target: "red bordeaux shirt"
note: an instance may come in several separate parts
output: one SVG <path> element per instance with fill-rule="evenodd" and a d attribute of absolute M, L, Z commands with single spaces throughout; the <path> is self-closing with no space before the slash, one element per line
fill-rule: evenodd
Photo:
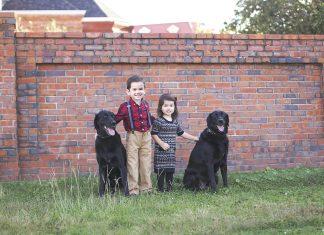
<path fill-rule="evenodd" d="M 145 132 L 150 130 L 150 126 L 148 118 L 149 110 L 149 106 L 147 102 L 143 100 L 142 101 L 140 105 L 138 105 L 131 99 L 130 98 L 129 102 L 131 106 L 131 115 L 133 120 L 134 126 L 134 130 L 137 131 L 141 132 Z M 128 132 L 131 131 L 131 127 L 127 105 L 127 102 L 125 102 L 120 105 L 118 112 L 115 117 L 116 122 L 119 123 L 122 119 L 125 130 Z M 151 115 L 151 123 L 153 123 L 153 118 Z"/>

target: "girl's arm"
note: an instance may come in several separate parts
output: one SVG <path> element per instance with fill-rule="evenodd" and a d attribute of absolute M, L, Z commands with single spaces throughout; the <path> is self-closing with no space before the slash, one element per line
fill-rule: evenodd
<path fill-rule="evenodd" d="M 168 144 L 163 141 L 156 135 L 152 135 L 152 139 L 161 146 L 164 150 L 168 150 L 170 148 L 169 144 Z"/>
<path fill-rule="evenodd" d="M 190 140 L 197 141 L 199 140 L 199 138 L 195 136 L 193 136 L 185 132 L 180 136 L 182 137 Z"/>

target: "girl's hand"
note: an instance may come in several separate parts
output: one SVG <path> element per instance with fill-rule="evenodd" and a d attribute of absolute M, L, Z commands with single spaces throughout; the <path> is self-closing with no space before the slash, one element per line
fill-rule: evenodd
<path fill-rule="evenodd" d="M 167 150 L 170 148 L 169 144 L 168 144 L 164 142 L 161 144 L 161 147 L 164 148 L 162 149 L 166 151 Z"/>

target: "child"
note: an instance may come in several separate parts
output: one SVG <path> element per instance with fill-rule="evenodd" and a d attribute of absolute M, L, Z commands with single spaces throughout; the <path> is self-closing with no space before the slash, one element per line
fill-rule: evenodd
<path fill-rule="evenodd" d="M 176 101 L 176 98 L 171 96 L 170 94 L 163 94 L 159 100 L 157 112 L 158 118 L 154 121 L 153 126 L 151 133 L 153 138 L 155 142 L 154 157 L 154 171 L 157 175 L 158 185 L 158 190 L 163 193 L 164 189 L 164 180 L 166 180 L 167 186 L 167 191 L 171 191 L 173 182 L 173 175 L 175 171 L 175 162 L 176 139 L 176 135 L 181 136 L 187 139 L 198 141 L 198 137 L 193 136 L 183 131 L 179 124 L 177 120 L 178 113 Z"/>
<path fill-rule="evenodd" d="M 151 175 L 151 137 L 150 130 L 152 122 L 148 103 L 143 99 L 145 94 L 145 86 L 141 77 L 134 75 L 127 80 L 127 87 L 126 94 L 130 97 L 129 101 L 125 102 L 121 104 L 115 118 L 117 123 L 123 120 L 124 127 L 127 132 L 126 139 L 127 164 L 128 182 L 130 195 L 137 195 L 141 192 L 149 192 L 152 190 Z M 140 176 L 140 182 L 138 181 Z"/>

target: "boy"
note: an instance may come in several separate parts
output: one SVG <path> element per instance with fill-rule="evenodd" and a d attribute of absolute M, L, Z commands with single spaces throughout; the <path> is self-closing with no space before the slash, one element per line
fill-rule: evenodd
<path fill-rule="evenodd" d="M 123 120 L 124 127 L 127 132 L 126 139 L 127 163 L 128 181 L 130 195 L 137 195 L 141 192 L 151 192 L 152 188 L 151 177 L 151 138 L 150 129 L 152 124 L 151 116 L 149 112 L 149 104 L 143 99 L 145 95 L 145 88 L 144 83 L 141 77 L 135 75 L 127 79 L 127 87 L 126 94 L 130 97 L 129 101 L 125 102 L 121 104 L 115 118 L 117 123 Z M 140 182 L 138 181 L 140 176 Z"/>

